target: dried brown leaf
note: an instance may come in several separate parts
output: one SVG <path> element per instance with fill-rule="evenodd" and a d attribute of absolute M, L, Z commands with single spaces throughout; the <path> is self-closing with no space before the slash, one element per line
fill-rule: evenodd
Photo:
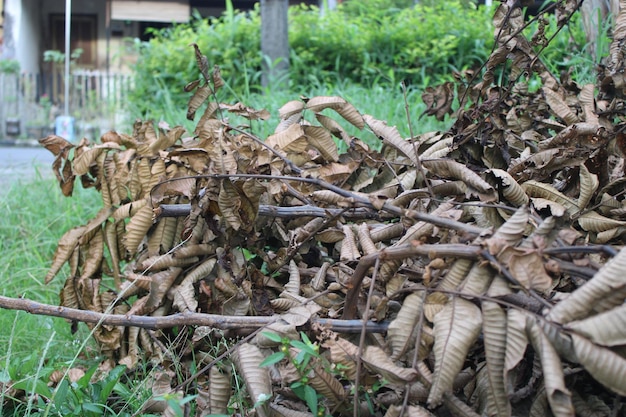
<path fill-rule="evenodd" d="M 550 320 L 557 323 L 565 323 L 585 317 L 591 310 L 597 302 L 613 293 L 621 290 L 626 286 L 626 282 L 623 278 L 623 271 L 626 271 L 626 248 L 622 248 L 622 250 L 610 260 L 584 285 L 576 290 L 564 300 L 556 304 L 549 312 L 546 317 Z"/>
<path fill-rule="evenodd" d="M 432 384 L 428 400 L 429 405 L 434 406 L 441 403 L 444 393 L 452 388 L 454 380 L 461 370 L 469 350 L 479 336 L 482 325 L 482 314 L 479 308 L 467 300 L 460 298 L 454 298 L 435 316 L 433 333 L 435 339 L 433 350 L 435 357 L 435 367 Z"/>
<path fill-rule="evenodd" d="M 338 97 L 317 96 L 310 99 L 305 103 L 305 108 L 317 113 L 327 108 L 331 108 L 343 117 L 347 121 L 359 129 L 362 129 L 365 125 L 363 117 L 354 106 L 342 98 Z"/>
<path fill-rule="evenodd" d="M 245 383 L 248 393 L 250 396 L 253 404 L 257 404 L 255 408 L 260 417 L 269 417 L 267 402 L 272 396 L 272 386 L 269 374 L 268 369 L 260 366 L 264 358 L 263 353 L 255 346 L 248 343 L 243 343 L 235 349 L 231 356 L 239 374 Z"/>
<path fill-rule="evenodd" d="M 405 368 L 397 366 L 391 358 L 380 348 L 376 346 L 367 346 L 364 351 L 362 359 L 364 364 L 368 369 L 393 383 L 402 384 L 415 381 L 417 378 L 418 374 L 416 370 L 412 368 Z"/>

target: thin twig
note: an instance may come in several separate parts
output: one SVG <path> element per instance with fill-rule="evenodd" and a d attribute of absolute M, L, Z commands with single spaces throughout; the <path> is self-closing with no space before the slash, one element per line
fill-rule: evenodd
<path fill-rule="evenodd" d="M 281 218 L 310 217 L 329 217 L 339 215 L 347 219 L 355 220 L 360 219 L 382 219 L 379 213 L 370 209 L 361 207 L 357 208 L 342 209 L 336 208 L 323 208 L 312 205 L 294 206 L 285 207 L 281 206 L 265 205 L 259 205 L 258 216 Z M 191 211 L 191 204 L 163 204 L 154 209 L 155 216 L 156 220 L 165 217 L 185 217 L 189 215 Z"/>
<path fill-rule="evenodd" d="M 358 353 L 356 359 L 356 369 L 353 399 L 354 408 L 353 409 L 353 417 L 358 417 L 359 406 L 358 408 L 359 401 L 358 398 L 359 394 L 361 361 L 363 353 L 363 348 L 365 344 L 365 337 L 367 332 L 365 326 L 363 326 L 360 335 L 358 349 Z M 364 323 L 368 320 L 371 301 L 374 293 L 375 284 L 380 264 L 380 258 L 377 256 L 375 263 L 367 300 L 364 313 Z"/>
<path fill-rule="evenodd" d="M 416 326 L 417 332 L 415 336 L 415 346 L 413 358 L 411 367 L 417 370 L 419 361 L 419 348 L 421 344 L 421 340 L 423 327 L 424 317 L 424 307 L 426 304 L 426 299 L 427 291 L 422 291 L 422 300 L 419 313 L 419 317 L 418 322 Z M 407 409 L 410 391 L 410 383 L 405 384 L 405 393 L 401 410 L 399 417 L 403 417 L 406 409 Z"/>

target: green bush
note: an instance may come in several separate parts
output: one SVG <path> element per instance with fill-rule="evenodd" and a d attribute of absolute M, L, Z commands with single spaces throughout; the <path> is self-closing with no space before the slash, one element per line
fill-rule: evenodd
<path fill-rule="evenodd" d="M 424 85 L 432 77 L 440 80 L 453 70 L 459 70 L 479 64 L 488 56 L 493 41 L 491 19 L 491 12 L 481 7 L 465 6 L 458 1 L 440 2 L 433 6 L 421 5 L 405 8 L 387 8 L 382 0 L 372 0 L 365 2 L 347 2 L 341 5 L 335 13 L 329 13 L 321 17 L 315 8 L 300 7 L 291 10 L 290 33 L 292 82 L 297 83 L 314 79 L 332 83 L 339 79 L 347 78 L 361 84 L 367 85 L 384 80 L 395 83 L 403 80 L 413 84 Z"/>
<path fill-rule="evenodd" d="M 191 43 L 197 43 L 211 64 L 219 64 L 223 78 L 240 94 L 247 94 L 246 88 L 251 85 L 260 84 L 260 68 L 261 64 L 260 43 L 260 15 L 258 9 L 246 13 L 236 12 L 231 9 L 220 18 L 203 19 L 195 15 L 190 24 L 181 24 L 154 32 L 153 39 L 137 44 L 139 59 L 135 66 L 135 87 L 130 95 L 129 110 L 136 116 L 162 117 L 167 118 L 168 114 L 158 115 L 154 113 L 154 109 L 182 108 L 190 96 L 183 89 L 185 84 L 199 77 Z"/>
<path fill-rule="evenodd" d="M 490 12 L 470 6 L 464 6 L 458 1 L 443 2 L 434 6 L 406 7 L 411 1 L 396 0 L 396 7 L 389 7 L 389 2 L 380 0 L 343 3 L 336 11 L 321 15 L 316 7 L 291 7 L 289 31 L 291 50 L 291 66 L 290 81 L 293 86 L 329 85 L 347 80 L 364 85 L 369 85 L 383 81 L 394 83 L 404 80 L 422 85 L 431 77 L 440 78 L 452 69 L 460 69 L 477 64 L 488 55 L 492 36 Z M 150 41 L 138 44 L 139 58 L 136 67 L 136 87 L 131 96 L 130 110 L 137 116 L 154 116 L 155 103 L 183 106 L 189 96 L 181 90 L 183 85 L 198 76 L 190 43 L 197 43 L 212 64 L 219 64 L 227 84 L 236 95 L 247 95 L 254 89 L 259 89 L 262 58 L 260 51 L 260 13 L 258 8 L 244 13 L 229 9 L 219 18 L 202 19 L 196 16 L 192 22 L 157 31 Z"/>
<path fill-rule="evenodd" d="M 13 59 L 0 59 L 0 73 L 11 74 L 18 74 L 20 71 L 20 65 L 18 61 Z"/>
<path fill-rule="evenodd" d="M 322 90 L 354 83 L 370 87 L 374 85 L 393 86 L 403 81 L 420 88 L 450 79 L 453 71 L 478 67 L 490 54 L 493 43 L 492 9 L 477 7 L 467 0 L 425 1 L 411 8 L 412 0 L 362 0 L 342 3 L 337 10 L 321 14 L 317 8 L 305 6 L 291 7 L 289 12 L 290 62 L 290 82 L 292 91 L 306 94 L 312 89 Z M 199 77 L 190 43 L 196 43 L 207 56 L 210 64 L 218 64 L 231 95 L 249 97 L 251 92 L 262 92 L 260 85 L 262 57 L 260 50 L 260 8 L 245 13 L 233 10 L 231 2 L 227 1 L 227 11 L 219 18 L 202 19 L 198 15 L 189 23 L 158 31 L 149 42 L 138 43 L 139 57 L 136 67 L 136 83 L 130 99 L 129 112 L 133 117 L 158 118 L 173 121 L 172 112 L 183 110 L 189 96 L 183 89 L 184 84 Z M 593 68 L 582 57 L 581 50 L 585 38 L 577 18 L 572 24 L 560 31 L 542 55 L 555 72 L 579 63 L 585 68 Z M 557 26 L 553 17 L 549 17 L 549 32 L 553 34 Z M 527 30 L 531 36 L 533 28 L 532 24 Z"/>

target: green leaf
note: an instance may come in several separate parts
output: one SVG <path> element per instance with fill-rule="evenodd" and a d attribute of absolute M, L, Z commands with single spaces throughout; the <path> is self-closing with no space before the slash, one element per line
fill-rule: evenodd
<path fill-rule="evenodd" d="M 80 388 L 85 388 L 89 387 L 91 379 L 94 374 L 97 371 L 98 367 L 96 366 L 92 366 L 77 382 L 76 380 L 76 385 Z"/>
<path fill-rule="evenodd" d="M 312 412 L 312 413 L 317 414 L 317 404 L 318 406 L 317 393 L 311 386 L 307 385 L 305 386 L 304 387 L 304 394 L 305 398 L 304 398 L 309 408 Z"/>
<path fill-rule="evenodd" d="M 274 342 L 281 343 L 283 342 L 282 337 L 278 334 L 274 332 L 269 332 L 265 331 L 267 332 L 262 332 L 262 335 Z"/>
<path fill-rule="evenodd" d="M 314 345 L 309 338 L 306 333 L 302 332 L 300 332 L 301 339 L 307 344 L 307 345 L 312 346 Z"/>
<path fill-rule="evenodd" d="M 102 389 L 99 395 L 99 402 L 103 404 L 107 402 L 108 398 L 121 377 L 126 370 L 126 366 L 120 365 L 113 369 L 109 373 L 102 383 Z"/>
<path fill-rule="evenodd" d="M 313 345 L 308 344 L 295 340 L 290 342 L 290 346 L 297 348 L 306 353 L 312 356 L 317 357 L 318 355 L 317 351 L 311 346 Z"/>
<path fill-rule="evenodd" d="M 257 255 L 251 252 L 247 249 L 245 248 L 241 248 L 243 254 L 246 261 L 249 261 L 257 257 Z"/>
<path fill-rule="evenodd" d="M 183 414 L 183 409 L 180 404 L 178 399 L 174 398 L 167 400 L 168 405 L 174 412 L 176 416 L 182 416 Z"/>
<path fill-rule="evenodd" d="M 63 379 L 58 385 L 56 389 L 55 394 L 54 401 L 59 404 L 62 405 L 66 402 L 66 399 L 69 387 L 69 382 L 67 379 Z"/>
<path fill-rule="evenodd" d="M 129 399 L 133 394 L 133 392 L 124 384 L 117 382 L 112 390 L 118 393 L 121 397 L 125 399 Z"/>
<path fill-rule="evenodd" d="M 7 383 L 12 380 L 11 379 L 9 374 L 6 370 L 2 369 L 4 370 L 0 370 L 0 383 Z"/>
<path fill-rule="evenodd" d="M 282 352 L 276 352 L 266 358 L 261 362 L 259 366 L 262 367 L 266 367 L 275 364 L 279 362 L 283 359 L 285 358 L 285 354 Z"/>
<path fill-rule="evenodd" d="M 183 405 L 194 400 L 199 396 L 197 395 L 189 395 L 185 397 L 178 403 L 181 405 Z"/>
<path fill-rule="evenodd" d="M 102 405 L 98 404 L 87 403 L 83 403 L 82 406 L 84 410 L 92 412 L 97 414 L 98 415 L 102 415 L 103 409 Z"/>
<path fill-rule="evenodd" d="M 27 393 L 34 393 L 42 396 L 48 398 L 52 397 L 52 392 L 45 382 L 41 380 L 36 380 L 33 384 L 33 380 L 27 379 L 16 383 L 11 387 L 17 390 L 23 390 Z"/>

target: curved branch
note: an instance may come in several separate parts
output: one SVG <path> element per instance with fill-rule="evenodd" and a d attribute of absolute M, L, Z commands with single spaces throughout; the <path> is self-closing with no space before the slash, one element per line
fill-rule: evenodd
<path fill-rule="evenodd" d="M 404 259 L 413 256 L 445 257 L 448 256 L 461 258 L 478 259 L 482 250 L 480 246 L 472 246 L 460 244 L 422 244 L 416 242 L 383 249 L 376 253 L 362 257 L 354 271 L 353 275 L 348 284 L 348 292 L 346 296 L 342 320 L 354 320 L 357 314 L 357 309 L 358 299 L 362 282 L 369 268 L 374 265 L 377 259 L 384 260 Z"/>

